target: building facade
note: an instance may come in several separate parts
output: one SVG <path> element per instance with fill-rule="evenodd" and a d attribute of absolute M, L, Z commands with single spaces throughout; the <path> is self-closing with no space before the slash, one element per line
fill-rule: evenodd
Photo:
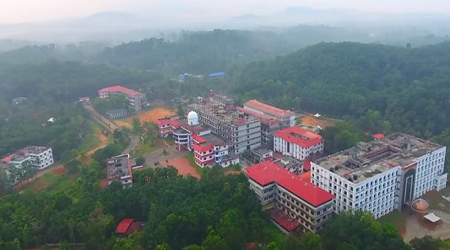
<path fill-rule="evenodd" d="M 123 154 L 125 155 L 121 155 L 115 156 L 107 160 L 107 172 L 108 184 L 110 184 L 114 181 L 118 181 L 122 184 L 123 188 L 131 187 L 133 184 L 133 180 L 132 167 L 129 154 Z"/>
<path fill-rule="evenodd" d="M 444 166 L 446 147 L 405 134 L 394 134 L 368 143 L 360 142 L 354 147 L 324 158 L 311 162 L 311 182 L 335 195 L 335 212 L 350 211 L 368 211 L 378 218 L 394 210 L 400 210 L 405 206 L 409 206 L 413 200 L 432 190 L 440 190 L 446 187 L 447 175 L 444 171 Z"/>
<path fill-rule="evenodd" d="M 333 215 L 333 206 L 334 196 L 331 194 L 283 168 L 272 161 L 266 161 L 246 168 L 245 172 L 249 180 L 250 188 L 255 192 L 263 207 L 268 208 L 274 208 L 283 213 L 290 218 L 291 226 L 295 222 L 301 227 L 304 232 L 309 231 L 316 232 L 321 229 L 325 224 Z M 294 228 L 284 225 L 285 223 L 273 219 L 285 233 L 290 233 Z"/>
<path fill-rule="evenodd" d="M 179 150 L 186 149 L 193 152 L 195 163 L 202 168 L 207 167 L 211 167 L 215 165 L 219 165 L 222 167 L 227 167 L 231 165 L 239 164 L 239 157 L 230 150 L 230 144 L 214 134 L 211 128 L 203 125 L 199 122 L 199 117 L 197 113 L 190 111 L 186 120 L 179 119 L 175 121 L 167 118 L 165 119 L 161 119 L 156 122 L 159 128 L 159 135 L 162 137 L 166 137 L 170 135 L 174 138 L 176 146 Z"/>
<path fill-rule="evenodd" d="M 251 100 L 244 103 L 243 108 L 238 108 L 238 110 L 253 116 L 257 117 L 261 122 L 262 144 L 270 148 L 273 148 L 273 139 L 274 133 L 278 130 L 290 127 L 295 126 L 296 121 L 295 119 L 296 117 L 294 112 L 287 110 L 280 109 L 264 103 L 260 102 L 256 100 Z"/>
<path fill-rule="evenodd" d="M 280 153 L 284 155 L 293 157 L 299 160 L 303 160 L 312 155 L 322 154 L 324 150 L 324 141 L 321 136 L 310 131 L 295 126 L 276 131 L 274 134 L 274 151 Z"/>
<path fill-rule="evenodd" d="M 261 146 L 261 124 L 260 120 L 254 117 L 218 103 L 214 99 L 210 101 L 191 104 L 187 106 L 187 110 L 196 112 L 198 114 L 200 122 L 212 130 L 213 133 L 225 141 L 230 143 L 231 149 L 236 154 L 242 154 L 244 151 L 253 149 Z"/>
<path fill-rule="evenodd" d="M 126 117 L 128 113 L 127 110 L 123 109 L 118 109 L 114 110 L 110 110 L 106 111 L 107 116 L 111 119 L 116 119 Z"/>
<path fill-rule="evenodd" d="M 146 95 L 137 91 L 120 86 L 111 86 L 113 87 L 109 87 L 98 90 L 99 97 L 102 98 L 108 98 L 111 96 L 121 94 L 125 94 L 126 98 L 129 103 L 129 105 L 137 111 L 141 110 L 142 108 L 143 107 L 147 105 L 147 101 L 145 96 Z"/>
<path fill-rule="evenodd" d="M 2 163 L 8 165 L 20 168 L 25 164 L 29 163 L 38 170 L 42 170 L 53 164 L 54 162 L 52 151 L 52 148 L 45 147 L 41 146 L 29 146 L 21 150 L 2 159 Z"/>

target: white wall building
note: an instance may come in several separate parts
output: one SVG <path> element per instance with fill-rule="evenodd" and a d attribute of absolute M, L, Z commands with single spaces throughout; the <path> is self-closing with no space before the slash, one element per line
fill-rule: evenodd
<path fill-rule="evenodd" d="M 53 164 L 54 162 L 53 156 L 51 148 L 39 146 L 29 146 L 21 150 L 2 159 L 2 163 L 14 166 L 20 168 L 24 163 L 28 162 L 34 167 L 38 170 L 42 170 Z"/>
<path fill-rule="evenodd" d="M 371 212 L 378 218 L 396 209 L 399 210 L 406 206 L 410 205 L 412 201 L 429 191 L 444 189 L 446 184 L 447 175 L 444 171 L 444 166 L 446 147 L 403 134 L 394 134 L 383 139 L 364 143 L 360 142 L 357 146 L 311 163 L 311 182 L 335 195 L 335 212 L 363 210 Z"/>
<path fill-rule="evenodd" d="M 279 152 L 286 156 L 290 156 L 299 160 L 303 160 L 312 154 L 316 154 L 323 153 L 324 147 L 324 142 L 321 136 L 314 133 L 310 131 L 295 126 L 276 131 L 274 134 L 274 151 Z"/>

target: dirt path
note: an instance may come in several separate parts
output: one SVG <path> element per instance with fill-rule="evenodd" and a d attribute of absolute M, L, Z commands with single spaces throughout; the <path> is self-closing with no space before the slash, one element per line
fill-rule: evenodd
<path fill-rule="evenodd" d="M 109 142 L 109 138 L 103 134 L 99 129 L 98 131 L 97 129 L 96 134 L 100 140 L 100 144 L 96 147 L 86 152 L 86 156 L 90 158 L 95 152 L 96 151 L 103 148 L 107 146 Z"/>

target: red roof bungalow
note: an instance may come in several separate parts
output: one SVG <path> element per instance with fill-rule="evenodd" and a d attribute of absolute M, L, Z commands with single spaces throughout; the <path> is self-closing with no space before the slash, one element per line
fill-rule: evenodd
<path fill-rule="evenodd" d="M 385 136 L 384 134 L 380 133 L 376 134 L 374 134 L 373 137 L 374 139 L 379 140 L 383 139 Z"/>
<path fill-rule="evenodd" d="M 127 236 L 137 231 L 140 231 L 142 227 L 141 223 L 136 221 L 133 219 L 123 219 L 118 225 L 115 232 L 118 235 L 123 236 Z"/>

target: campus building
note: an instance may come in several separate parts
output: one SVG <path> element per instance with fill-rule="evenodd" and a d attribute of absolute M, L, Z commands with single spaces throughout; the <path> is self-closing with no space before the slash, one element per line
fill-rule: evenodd
<path fill-rule="evenodd" d="M 112 183 L 113 181 L 117 181 L 121 183 L 124 188 L 132 186 L 133 184 L 132 164 L 131 163 L 129 154 L 125 154 L 123 155 L 115 156 L 107 160 L 107 173 L 108 185 Z"/>
<path fill-rule="evenodd" d="M 295 126 L 276 131 L 274 134 L 274 152 L 280 152 L 281 154 L 293 157 L 299 160 L 303 160 L 312 155 L 322 154 L 324 150 L 324 141 L 321 136 L 310 131 Z"/>
<path fill-rule="evenodd" d="M 231 165 L 239 164 L 239 157 L 234 152 L 230 152 L 230 144 L 214 134 L 211 128 L 200 123 L 198 114 L 192 111 L 188 115 L 187 120 L 181 119 L 173 120 L 170 118 L 161 119 L 155 122 L 159 128 L 159 135 L 162 137 L 166 137 L 170 135 L 174 138 L 176 147 L 180 150 L 185 149 L 193 152 L 195 163 L 202 168 L 207 167 L 211 167 L 217 164 L 223 167 L 227 167 Z"/>
<path fill-rule="evenodd" d="M 198 114 L 200 122 L 212 130 L 213 133 L 231 145 L 230 149 L 236 154 L 242 154 L 244 151 L 253 149 L 261 146 L 261 123 L 259 119 L 245 113 L 237 111 L 232 105 L 224 105 L 218 101 L 217 97 L 210 98 L 210 101 L 204 101 L 197 103 L 191 104 L 187 106 L 188 111 L 193 111 Z"/>
<path fill-rule="evenodd" d="M 125 94 L 130 106 L 134 108 L 136 112 L 137 111 L 141 110 L 146 104 L 147 106 L 147 101 L 145 96 L 146 95 L 137 91 L 120 86 L 111 86 L 113 87 L 109 87 L 98 90 L 99 97 L 102 98 L 108 98 L 111 96 L 121 94 Z"/>
<path fill-rule="evenodd" d="M 316 232 L 321 229 L 325 224 L 333 215 L 333 204 L 334 196 L 319 187 L 315 186 L 306 179 L 292 173 L 272 161 L 266 161 L 246 168 L 245 171 L 249 181 L 250 187 L 256 194 L 264 209 L 271 210 L 270 214 L 273 222 L 284 232 L 288 234 L 299 228 L 304 232 L 309 231 Z"/>
<path fill-rule="evenodd" d="M 53 156 L 51 148 L 40 146 L 29 146 L 15 153 L 5 157 L 1 160 L 2 164 L 12 166 L 19 168 L 28 163 L 38 170 L 42 170 L 53 164 L 54 162 Z"/>
<path fill-rule="evenodd" d="M 262 143 L 270 148 L 274 147 L 273 146 L 273 136 L 276 131 L 281 129 L 290 127 L 295 126 L 296 121 L 295 120 L 296 117 L 294 112 L 288 110 L 284 110 L 255 100 L 251 100 L 244 103 L 243 108 L 237 106 L 237 110 L 256 117 L 261 121 Z"/>
<path fill-rule="evenodd" d="M 447 175 L 444 171 L 444 166 L 446 147 L 405 134 L 395 134 L 366 143 L 361 141 L 354 147 L 311 162 L 311 182 L 336 196 L 334 209 L 336 213 L 344 211 L 368 211 L 378 218 L 394 210 L 400 210 L 405 206 L 409 206 L 413 200 L 432 190 L 440 190 L 446 187 Z"/>

